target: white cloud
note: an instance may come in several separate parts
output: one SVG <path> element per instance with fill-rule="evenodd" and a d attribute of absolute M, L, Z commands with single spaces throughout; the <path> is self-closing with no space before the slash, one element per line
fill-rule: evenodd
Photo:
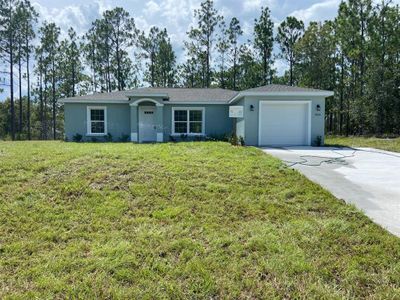
<path fill-rule="evenodd" d="M 242 4 L 243 8 L 245 12 L 258 11 L 259 11 L 262 6 L 264 7 L 268 6 L 269 8 L 274 7 L 275 7 L 277 1 L 273 0 L 264 1 L 260 0 L 244 0 Z"/>
<path fill-rule="evenodd" d="M 243 35 L 249 37 L 253 35 L 254 27 L 254 23 L 252 22 L 244 21 L 241 26 L 243 31 Z"/>
<path fill-rule="evenodd" d="M 152 1 L 147 2 L 145 7 L 144 12 L 145 14 L 150 16 L 155 14 L 159 13 L 160 9 L 161 9 L 159 5 L 155 2 L 151 0 Z"/>
<path fill-rule="evenodd" d="M 75 5 L 66 6 L 60 9 L 58 8 L 48 8 L 42 5 L 37 2 L 34 2 L 33 5 L 38 12 L 42 20 L 46 20 L 48 22 L 53 22 L 61 28 L 63 36 L 67 32 L 68 28 L 73 27 L 77 31 L 78 35 L 84 34 L 89 27 L 92 21 L 99 17 L 105 7 L 101 2 L 97 2 L 80 5 L 79 6 Z"/>
<path fill-rule="evenodd" d="M 307 8 L 299 10 L 293 11 L 290 15 L 295 17 L 303 21 L 307 25 L 311 21 L 321 21 L 333 19 L 336 17 L 340 1 L 341 0 L 327 0 L 322 2 L 314 4 Z"/>

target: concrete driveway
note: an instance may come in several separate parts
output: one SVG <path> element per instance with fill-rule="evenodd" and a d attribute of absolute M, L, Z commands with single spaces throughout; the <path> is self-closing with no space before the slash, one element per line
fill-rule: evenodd
<path fill-rule="evenodd" d="M 280 159 L 312 180 L 325 188 L 338 198 L 355 205 L 375 222 L 394 234 L 400 237 L 400 154 L 375 149 L 365 148 L 353 149 L 349 148 L 309 147 L 286 147 L 284 148 L 262 148 L 263 151 Z"/>

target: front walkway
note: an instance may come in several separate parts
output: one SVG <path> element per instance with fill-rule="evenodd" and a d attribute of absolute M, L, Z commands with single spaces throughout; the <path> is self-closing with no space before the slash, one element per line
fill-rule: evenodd
<path fill-rule="evenodd" d="M 283 148 L 262 148 L 263 151 L 280 159 L 312 180 L 325 188 L 338 198 L 354 205 L 362 211 L 375 222 L 394 234 L 400 237 L 400 154 L 375 149 L 365 148 L 353 149 L 349 148 L 307 147 L 287 147 Z"/>

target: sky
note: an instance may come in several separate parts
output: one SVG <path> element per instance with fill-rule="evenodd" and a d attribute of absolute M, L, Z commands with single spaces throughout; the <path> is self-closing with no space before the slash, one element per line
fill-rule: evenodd
<path fill-rule="evenodd" d="M 135 19 L 138 28 L 147 31 L 151 26 L 166 27 L 177 52 L 182 48 L 182 41 L 186 38 L 186 33 L 195 22 L 193 11 L 200 6 L 201 1 L 189 0 L 152 0 L 148 1 L 130 0 L 32 0 L 33 4 L 44 20 L 56 22 L 64 32 L 71 26 L 77 30 L 78 34 L 82 34 L 89 28 L 92 21 L 101 16 L 102 12 L 116 6 L 120 6 L 127 10 Z M 307 23 L 311 20 L 321 21 L 335 18 L 340 0 L 214 0 L 215 6 L 228 22 L 234 16 L 240 20 L 244 33 L 245 40 L 252 37 L 254 19 L 258 17 L 262 6 L 268 6 L 271 11 L 272 18 L 276 26 L 289 15 L 293 15 Z"/>
<path fill-rule="evenodd" d="M 54 22 L 61 28 L 62 34 L 66 33 L 69 27 L 73 27 L 79 35 L 84 34 L 95 19 L 100 17 L 105 10 L 120 6 L 126 10 L 135 18 L 136 26 L 141 30 L 148 31 L 152 26 L 165 27 L 169 34 L 175 51 L 178 57 L 178 63 L 183 59 L 183 42 L 186 38 L 186 33 L 196 22 L 193 16 L 193 11 L 200 6 L 201 0 L 152 0 L 148 1 L 134 0 L 30 0 L 39 13 L 42 21 Z M 311 21 L 322 21 L 335 18 L 341 0 L 214 0 L 215 6 L 228 23 L 233 16 L 238 18 L 244 32 L 243 40 L 252 39 L 254 19 L 259 17 L 262 6 L 268 6 L 271 11 L 271 16 L 276 28 L 288 15 L 301 19 L 306 25 Z M 276 60 L 275 65 L 280 75 L 285 71 L 286 66 L 282 61 Z M 8 95 L 6 90 L 0 97 L 0 101 Z M 400 4 L 400 0 L 393 1 Z"/>

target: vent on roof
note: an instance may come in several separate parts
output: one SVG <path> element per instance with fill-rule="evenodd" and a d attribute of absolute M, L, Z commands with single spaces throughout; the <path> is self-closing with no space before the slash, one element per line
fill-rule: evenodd
<path fill-rule="evenodd" d="M 165 101 L 169 101 L 169 98 L 164 98 L 161 100 Z"/>

